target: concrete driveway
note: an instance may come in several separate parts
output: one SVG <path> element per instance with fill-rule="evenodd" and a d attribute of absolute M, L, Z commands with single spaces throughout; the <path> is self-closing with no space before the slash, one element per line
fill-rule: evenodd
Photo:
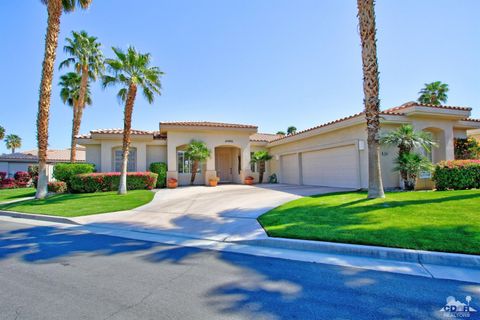
<path fill-rule="evenodd" d="M 203 186 L 182 187 L 175 189 L 164 189 L 157 191 L 153 201 L 144 206 L 128 211 L 80 217 L 72 219 L 77 223 L 158 233 L 164 233 L 193 238 L 221 241 L 238 241 L 267 238 L 266 234 L 256 219 L 260 215 L 284 203 L 304 196 L 349 190 L 340 188 L 271 184 L 253 186 L 239 185 L 220 185 L 214 188 Z"/>

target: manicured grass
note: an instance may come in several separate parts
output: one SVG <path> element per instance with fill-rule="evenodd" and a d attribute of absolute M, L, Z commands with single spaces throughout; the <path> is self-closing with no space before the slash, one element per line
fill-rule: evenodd
<path fill-rule="evenodd" d="M 367 200 L 364 192 L 330 194 L 303 198 L 285 204 L 270 211 L 259 217 L 259 221 L 269 236 L 384 246 L 459 253 L 480 254 L 480 190 L 468 190 L 466 191 L 451 191 L 405 192 L 387 193 L 386 199 Z"/>
<path fill-rule="evenodd" d="M 154 192 L 146 190 L 133 190 L 128 192 L 127 195 L 118 195 L 114 192 L 89 193 L 77 194 L 63 194 L 55 195 L 43 200 L 29 200 L 16 203 L 0 205 L 0 210 L 7 210 L 28 213 L 43 214 L 67 217 L 74 217 L 102 213 L 126 210 L 132 209 L 147 203 L 153 200 Z"/>
<path fill-rule="evenodd" d="M 0 203 L 14 200 L 27 197 L 34 196 L 35 194 L 35 189 L 33 188 L 17 188 L 15 189 L 0 189 Z"/>

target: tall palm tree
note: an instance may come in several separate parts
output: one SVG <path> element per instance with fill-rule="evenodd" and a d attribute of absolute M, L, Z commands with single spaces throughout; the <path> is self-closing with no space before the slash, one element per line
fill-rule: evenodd
<path fill-rule="evenodd" d="M 80 89 L 82 77 L 78 73 L 74 72 L 70 72 L 66 74 L 61 76 L 60 79 L 59 85 L 61 88 L 60 92 L 60 96 L 63 102 L 64 103 L 72 108 L 73 112 L 72 128 L 71 143 L 71 149 L 76 148 L 77 140 L 76 136 L 79 134 L 81 118 L 82 114 L 79 109 L 84 109 L 79 106 L 79 98 L 81 89 Z M 87 105 L 92 105 L 90 89 L 87 82 L 87 90 L 85 95 L 84 104 Z M 75 162 L 75 158 L 76 152 L 71 150 L 70 158 L 71 162 Z"/>
<path fill-rule="evenodd" d="M 22 141 L 22 140 L 19 136 L 14 134 L 10 134 L 5 137 L 5 142 L 7 149 L 11 149 L 12 151 L 10 152 L 15 153 L 16 149 L 21 147 Z"/>
<path fill-rule="evenodd" d="M 163 74 L 159 68 L 150 66 L 151 58 L 150 54 L 143 54 L 136 51 L 134 47 L 129 47 L 126 52 L 116 48 L 112 48 L 117 58 L 105 60 L 108 70 L 112 74 L 103 76 L 103 86 L 119 85 L 122 87 L 119 91 L 117 95 L 121 101 L 125 102 L 124 115 L 123 146 L 123 155 L 120 181 L 118 194 L 127 194 L 126 184 L 128 157 L 130 145 L 131 125 L 133 110 L 138 87 L 142 90 L 144 96 L 150 104 L 153 103 L 155 94 L 161 95 L 161 85 L 160 78 Z"/>
<path fill-rule="evenodd" d="M 39 93 L 39 99 L 37 119 L 37 135 L 38 147 L 39 169 L 39 176 L 36 194 L 36 199 L 43 199 L 47 194 L 47 184 L 46 163 L 48 143 L 48 135 L 49 113 L 54 69 L 54 65 L 56 58 L 56 50 L 58 46 L 58 37 L 60 30 L 60 19 L 63 11 L 68 12 L 74 11 L 77 4 L 86 9 L 90 4 L 92 0 L 41 0 L 47 7 L 48 16 L 47 27 L 45 42 L 45 49 L 43 62 L 40 88 Z"/>
<path fill-rule="evenodd" d="M 89 80 L 96 81 L 97 77 L 103 73 L 104 69 L 104 58 L 100 48 L 101 46 L 96 37 L 90 36 L 84 31 L 76 32 L 72 31 L 73 38 L 65 38 L 68 44 L 64 46 L 64 50 L 70 57 L 61 62 L 59 68 L 69 67 L 73 63 L 75 71 L 79 74 L 81 78 L 77 104 L 73 106 L 74 112 L 74 120 L 72 133 L 70 163 L 76 162 L 76 140 L 75 136 L 80 132 L 81 121 L 86 102 L 86 94 L 88 90 Z"/>
<path fill-rule="evenodd" d="M 425 87 L 419 91 L 420 97 L 418 98 L 418 102 L 436 105 L 440 105 L 442 103 L 446 103 L 448 98 L 447 92 L 449 91 L 448 84 L 443 83 L 440 81 L 436 81 L 431 83 L 425 84 Z"/>
<path fill-rule="evenodd" d="M 376 34 L 374 4 L 374 0 L 357 0 L 359 25 L 362 49 L 363 81 L 364 101 L 367 127 L 368 159 L 369 184 L 368 182 L 368 198 L 385 198 L 381 174 L 379 137 L 380 123 L 379 115 L 380 109 L 378 68 L 376 42 Z"/>
<path fill-rule="evenodd" d="M 5 135 L 5 131 L 4 127 L 0 126 L 0 140 L 1 140 L 3 139 Z"/>

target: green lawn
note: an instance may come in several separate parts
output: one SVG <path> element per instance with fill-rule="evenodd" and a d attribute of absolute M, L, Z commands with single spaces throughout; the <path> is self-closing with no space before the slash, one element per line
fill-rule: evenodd
<path fill-rule="evenodd" d="M 387 193 L 386 199 L 368 200 L 363 192 L 329 194 L 302 198 L 285 204 L 270 211 L 259 217 L 259 221 L 269 236 L 374 245 L 393 247 L 475 254 L 480 254 L 480 190 L 468 190 L 466 191 L 451 191 L 405 192 Z"/>
<path fill-rule="evenodd" d="M 0 205 L 0 210 L 6 210 L 29 213 L 42 214 L 67 217 L 74 217 L 102 213 L 126 210 L 135 208 L 149 202 L 153 199 L 154 193 L 148 190 L 133 190 L 128 192 L 127 195 L 117 195 L 116 192 L 108 192 L 73 194 L 61 194 L 52 196 L 44 200 L 30 200 L 9 204 Z"/>
<path fill-rule="evenodd" d="M 33 188 L 19 188 L 15 189 L 1 189 L 0 192 L 0 203 L 14 200 L 26 197 L 34 196 L 35 194 L 35 189 Z"/>

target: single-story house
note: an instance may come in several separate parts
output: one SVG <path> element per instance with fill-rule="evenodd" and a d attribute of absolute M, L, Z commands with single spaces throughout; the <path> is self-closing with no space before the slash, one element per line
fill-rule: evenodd
<path fill-rule="evenodd" d="M 7 177 L 13 177 L 14 174 L 19 171 L 27 171 L 29 166 L 38 164 L 38 150 L 28 150 L 26 151 L 0 155 L 0 172 L 7 172 Z M 53 166 L 57 163 L 70 161 L 70 149 L 47 150 L 47 171 L 50 181 L 52 178 L 52 174 Z M 77 162 L 85 162 L 86 148 L 82 146 L 77 146 Z"/>
<path fill-rule="evenodd" d="M 258 180 L 257 168 L 250 163 L 252 153 L 258 150 L 267 150 L 273 157 L 267 164 L 266 176 L 275 173 L 280 183 L 358 188 L 366 188 L 368 184 L 367 139 L 364 113 L 359 113 L 354 115 L 310 128 L 287 136 L 259 133 L 255 125 L 208 122 L 160 122 L 158 131 L 133 130 L 128 170 L 133 171 L 147 171 L 151 162 L 166 162 L 168 167 L 167 178 L 177 178 L 181 186 L 189 183 L 191 163 L 185 156 L 184 152 L 189 142 L 193 139 L 203 141 L 211 151 L 211 157 L 201 167 L 196 179 L 195 184 L 206 184 L 210 178 L 218 176 L 221 182 L 242 183 L 245 177 L 252 176 Z M 470 119 L 471 108 L 452 106 L 438 106 L 410 102 L 381 112 L 381 126 L 383 132 L 396 129 L 403 124 L 412 124 L 416 129 L 431 132 L 438 144 L 428 155 L 434 163 L 454 158 L 454 137 L 466 137 L 468 130 L 480 128 L 480 120 Z M 95 164 L 98 171 L 107 172 L 120 170 L 122 156 L 122 129 L 117 129 L 92 130 L 89 134 L 79 136 L 78 143 L 86 147 L 86 161 Z M 396 148 L 384 146 L 381 151 L 382 172 L 385 188 L 395 188 L 400 186 L 399 174 L 393 171 Z"/>

